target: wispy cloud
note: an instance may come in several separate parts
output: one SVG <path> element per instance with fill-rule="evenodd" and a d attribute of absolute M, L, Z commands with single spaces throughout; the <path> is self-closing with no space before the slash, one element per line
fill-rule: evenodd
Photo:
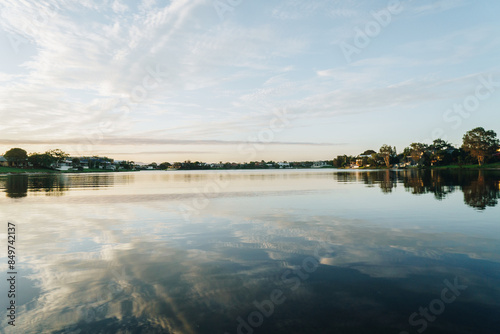
<path fill-rule="evenodd" d="M 5 145 L 12 143 L 66 143 L 76 141 L 106 124 L 106 130 L 97 146 L 117 145 L 117 138 L 142 138 L 152 143 L 159 138 L 187 138 L 195 144 L 219 142 L 240 142 L 266 128 L 274 110 L 285 109 L 298 120 L 276 138 L 276 142 L 299 143 L 339 142 L 338 137 L 321 131 L 324 119 L 337 118 L 341 123 L 350 115 L 380 114 L 383 109 L 398 108 L 403 112 L 426 104 L 423 114 L 440 113 L 445 99 L 449 103 L 468 89 L 470 81 L 458 79 L 481 73 L 492 73 L 499 68 L 493 56 L 500 48 L 497 22 L 468 16 L 451 20 L 447 15 L 452 11 L 458 15 L 473 4 L 469 1 L 403 1 L 403 14 L 392 18 L 391 24 L 349 65 L 343 60 L 337 43 L 355 38 L 357 29 L 365 29 L 366 24 L 374 20 L 373 11 L 382 10 L 389 4 L 366 1 L 315 1 L 244 2 L 222 21 L 209 0 L 175 0 L 167 3 L 150 0 L 135 2 L 112 0 L 103 2 L 90 0 L 68 3 L 58 0 L 35 2 L 6 0 L 0 3 L 0 27 L 7 38 L 6 63 L 0 64 L 0 138 Z M 435 21 L 433 15 L 443 22 L 441 30 L 438 24 L 430 35 L 426 33 L 429 18 Z M 475 10 L 486 15 L 493 11 L 479 6 Z M 13 39 L 20 44 L 16 50 L 10 43 Z"/>
<path fill-rule="evenodd" d="M 106 139 L 106 145 L 135 145 L 133 146 L 142 145 L 163 145 L 167 144 L 178 145 L 229 145 L 233 146 L 239 144 L 245 144 L 249 141 L 234 141 L 212 140 L 185 140 L 173 139 L 151 138 L 125 137 L 110 137 Z M 4 139 L 0 140 L 0 144 L 6 145 L 15 144 L 31 144 L 68 145 L 79 144 L 85 141 L 86 138 L 66 138 L 62 139 L 43 139 L 39 140 L 21 139 Z M 325 143 L 303 142 L 280 142 L 278 141 L 271 144 L 276 145 L 308 146 L 321 146 L 344 145 L 341 143 Z"/>

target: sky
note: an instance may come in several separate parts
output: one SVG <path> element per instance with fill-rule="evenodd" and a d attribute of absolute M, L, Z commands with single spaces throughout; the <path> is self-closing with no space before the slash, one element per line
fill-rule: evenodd
<path fill-rule="evenodd" d="M 185 160 L 215 162 L 330 160 L 341 154 L 357 155 L 368 149 L 378 150 L 383 144 L 395 146 L 399 153 L 413 142 L 429 143 L 439 137 L 459 146 L 465 132 L 479 126 L 500 132 L 500 33 L 500 2 L 463 0 L 173 0 L 114 0 L 46 1 L 0 0 L 0 155 L 12 147 L 22 147 L 30 153 L 59 148 L 74 156 L 98 155 L 139 162 L 172 162 Z"/>

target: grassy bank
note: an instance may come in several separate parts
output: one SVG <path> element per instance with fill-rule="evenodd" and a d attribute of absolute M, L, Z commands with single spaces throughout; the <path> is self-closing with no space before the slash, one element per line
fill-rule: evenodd
<path fill-rule="evenodd" d="M 500 169 L 500 162 L 496 162 L 498 163 L 485 164 L 481 166 L 477 165 L 461 165 L 463 166 L 456 165 L 440 166 L 430 167 L 433 169 Z"/>
<path fill-rule="evenodd" d="M 12 167 L 0 167 L 0 174 L 6 174 L 11 173 L 16 174 L 37 173 L 59 173 L 59 171 L 57 171 L 49 169 L 43 169 L 39 168 L 27 169 Z"/>
<path fill-rule="evenodd" d="M 473 169 L 500 169 L 500 162 L 496 162 L 498 163 L 485 164 L 481 166 L 477 164 L 473 165 L 464 165 L 460 166 L 458 165 L 436 166 L 420 167 L 414 166 L 404 168 L 406 169 L 429 169 L 446 170 L 451 169 L 455 170 L 466 169 L 470 170 Z M 382 170 L 393 169 L 385 166 L 366 167 L 362 167 L 356 168 L 356 169 L 348 167 L 341 167 L 337 169 L 344 169 L 361 170 L 365 169 L 372 170 Z"/>

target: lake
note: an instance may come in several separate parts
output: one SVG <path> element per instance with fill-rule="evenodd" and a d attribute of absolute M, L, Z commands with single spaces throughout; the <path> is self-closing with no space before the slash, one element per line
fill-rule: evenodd
<path fill-rule="evenodd" d="M 6 333 L 313 333 L 498 333 L 500 325 L 500 228 L 498 200 L 500 196 L 500 171 L 385 170 L 381 171 L 316 169 L 311 170 L 209 171 L 152 171 L 88 174 L 24 175 L 0 175 L 2 221 L 0 261 L 4 277 L 0 286 L 1 330 Z M 7 227 L 9 222 L 15 225 L 16 241 L 16 307 L 15 330 L 8 323 Z"/>

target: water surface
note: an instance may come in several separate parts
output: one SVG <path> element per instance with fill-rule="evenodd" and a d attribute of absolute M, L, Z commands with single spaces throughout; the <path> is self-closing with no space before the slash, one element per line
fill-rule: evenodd
<path fill-rule="evenodd" d="M 415 171 L 266 170 L 262 171 L 194 171 L 0 176 L 0 207 L 5 228 L 1 232 L 2 247 L 6 248 L 7 221 L 17 225 L 18 285 L 16 331 L 12 331 L 3 315 L 0 327 L 5 332 L 30 333 L 422 333 L 498 333 L 500 302 L 500 232 L 498 200 L 500 196 L 500 173 L 496 171 Z M 6 310 L 8 298 L 1 297 L 0 308 Z M 2 251 L 2 268 L 6 272 L 6 253 Z M 0 291 L 9 290 L 4 279 Z"/>

